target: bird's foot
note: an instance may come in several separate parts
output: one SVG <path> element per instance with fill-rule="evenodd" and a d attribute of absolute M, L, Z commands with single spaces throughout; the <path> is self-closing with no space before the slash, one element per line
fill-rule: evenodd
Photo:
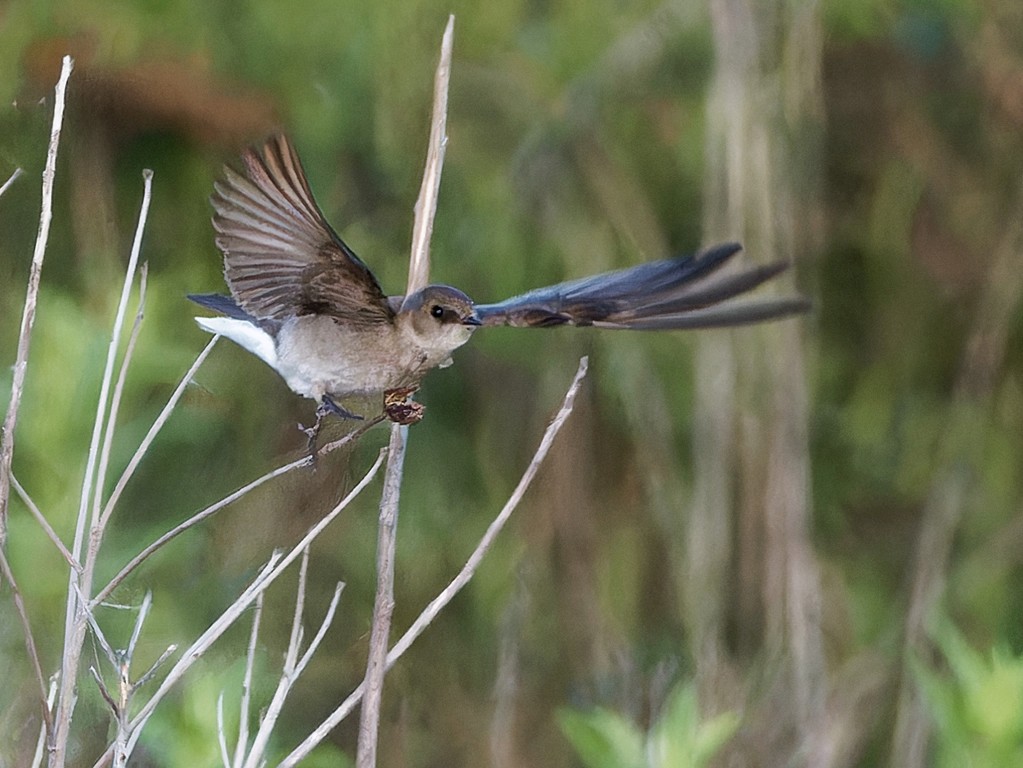
<path fill-rule="evenodd" d="M 412 395 L 419 390 L 418 386 L 391 389 L 384 392 L 384 413 L 390 421 L 403 425 L 409 425 L 417 423 L 422 420 L 426 407 L 420 403 L 411 400 Z"/>
<path fill-rule="evenodd" d="M 363 420 L 364 417 L 354 413 L 339 405 L 328 395 L 323 395 L 315 412 L 316 421 L 310 428 L 301 424 L 297 427 L 306 435 L 308 440 L 307 449 L 311 455 L 315 457 L 316 440 L 323 421 L 328 415 L 333 414 L 342 419 L 357 420 Z"/>
<path fill-rule="evenodd" d="M 331 413 L 343 419 L 354 420 L 363 420 L 364 417 L 352 412 L 340 405 L 329 396 L 325 394 L 321 398 L 320 403 L 317 409 L 317 417 L 321 418 L 321 411 L 324 416 Z"/>

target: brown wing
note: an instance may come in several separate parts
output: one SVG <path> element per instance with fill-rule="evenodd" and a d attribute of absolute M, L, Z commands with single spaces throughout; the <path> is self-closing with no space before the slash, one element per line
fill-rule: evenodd
<path fill-rule="evenodd" d="M 211 201 L 215 211 L 213 221 L 217 245 L 224 255 L 226 281 L 239 306 L 254 317 L 281 320 L 294 315 L 323 314 L 362 324 L 390 322 L 395 315 L 373 274 L 329 226 L 314 199 L 297 154 L 286 137 L 276 136 L 267 141 L 260 153 L 251 148 L 242 155 L 245 177 L 226 167 L 223 181 L 217 183 Z"/>
<path fill-rule="evenodd" d="M 738 244 L 730 243 L 710 248 L 695 255 L 663 260 L 538 289 L 494 304 L 476 305 L 476 311 L 483 325 L 505 325 L 521 327 L 588 326 L 617 329 L 656 330 L 721 327 L 752 323 L 807 312 L 810 303 L 800 297 L 772 299 L 721 304 L 751 290 L 786 269 L 785 263 L 749 267 L 724 276 L 718 270 L 742 248 Z"/>

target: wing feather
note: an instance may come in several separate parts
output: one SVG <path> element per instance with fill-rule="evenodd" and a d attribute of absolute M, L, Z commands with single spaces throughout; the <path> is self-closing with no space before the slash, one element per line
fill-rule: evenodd
<path fill-rule="evenodd" d="M 242 156 L 245 175 L 225 167 L 223 179 L 215 184 L 212 199 L 217 245 L 224 255 L 226 280 L 237 305 L 255 318 L 279 320 L 302 314 L 325 314 L 351 322 L 366 324 L 391 322 L 395 314 L 373 274 L 330 227 L 316 203 L 297 154 L 286 136 L 278 135 L 267 141 L 260 152 L 250 148 Z"/>
<path fill-rule="evenodd" d="M 476 306 L 483 325 L 505 325 L 521 327 L 547 327 L 566 325 L 642 330 L 659 330 L 729 326 L 798 314 L 807 311 L 809 303 L 803 298 L 774 299 L 718 306 L 722 302 L 748 292 L 786 269 L 785 263 L 756 266 L 725 274 L 719 270 L 742 248 L 738 244 L 730 243 L 709 248 L 695 255 L 663 260 L 538 289 L 497 303 Z"/>

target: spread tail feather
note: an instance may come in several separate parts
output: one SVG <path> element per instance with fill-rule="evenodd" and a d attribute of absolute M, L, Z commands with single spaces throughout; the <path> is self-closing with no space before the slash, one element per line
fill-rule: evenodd
<path fill-rule="evenodd" d="M 257 356 L 270 366 L 276 370 L 278 362 L 274 339 L 267 333 L 249 321 L 230 317 L 196 317 L 195 319 L 199 326 L 210 333 L 224 336 L 230 339 L 246 350 Z"/>

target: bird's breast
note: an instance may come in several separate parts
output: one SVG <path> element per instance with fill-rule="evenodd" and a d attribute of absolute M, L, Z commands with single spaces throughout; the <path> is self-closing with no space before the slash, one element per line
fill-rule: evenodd
<path fill-rule="evenodd" d="M 426 352 L 410 342 L 392 323 L 348 324 L 327 316 L 301 316 L 285 321 L 277 336 L 278 371 L 295 393 L 316 399 L 326 394 L 338 397 L 376 394 L 386 390 L 416 384 L 429 368 L 437 364 L 429 361 Z"/>

